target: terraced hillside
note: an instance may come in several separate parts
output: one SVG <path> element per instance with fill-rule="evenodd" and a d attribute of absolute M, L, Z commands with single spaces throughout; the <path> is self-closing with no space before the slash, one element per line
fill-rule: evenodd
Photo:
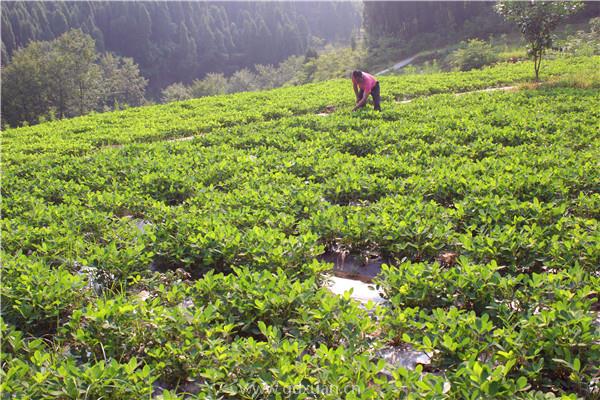
<path fill-rule="evenodd" d="M 456 97 L 455 93 L 500 86 L 513 86 L 530 78 L 530 64 L 502 64 L 482 71 L 382 78 L 383 112 L 350 112 L 354 97 L 348 80 L 138 108 L 9 130 L 2 133 L 2 397 L 23 399 L 260 398 L 394 399 L 399 398 L 592 398 L 599 395 L 600 329 L 597 320 L 600 254 L 599 212 L 600 208 L 600 91 L 565 87 L 469 93 Z M 375 281 L 387 301 L 379 305 L 356 303 L 349 294 L 338 297 L 325 288 L 331 265 L 322 260 L 329 255 L 386 262 Z M 600 57 L 556 59 L 545 64 L 546 75 L 559 76 L 597 67 Z M 398 367 L 381 356 L 383 350 L 392 348 L 423 352 L 428 360 L 413 368 Z"/>

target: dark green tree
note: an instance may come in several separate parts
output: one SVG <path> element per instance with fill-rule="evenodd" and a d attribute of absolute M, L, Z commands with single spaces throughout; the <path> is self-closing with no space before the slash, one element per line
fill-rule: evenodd
<path fill-rule="evenodd" d="M 48 63 L 49 72 L 47 78 L 51 86 L 52 96 L 56 95 L 55 100 L 59 117 L 83 115 L 93 108 L 97 101 L 96 94 L 100 78 L 100 71 L 96 63 L 98 56 L 95 50 L 94 40 L 80 30 L 72 30 L 62 35 L 54 41 Z"/>
<path fill-rule="evenodd" d="M 2 43 L 6 49 L 7 53 L 7 56 L 11 54 L 16 48 L 16 39 L 14 34 L 12 25 L 10 22 L 8 14 L 3 13 L 1 19 L 1 27 Z M 2 65 L 5 65 L 9 59 L 3 57 L 2 61 Z"/>
<path fill-rule="evenodd" d="M 204 79 L 200 80 L 195 80 L 191 86 L 192 96 L 195 97 L 199 97 L 217 95 L 226 93 L 228 89 L 228 83 L 227 79 L 223 74 L 219 73 L 208 73 Z"/>
<path fill-rule="evenodd" d="M 177 75 L 182 81 L 191 82 L 195 75 L 195 71 L 198 61 L 196 42 L 194 41 L 185 25 L 179 25 L 178 30 L 176 45 L 173 55 L 178 61 L 176 65 Z"/>
<path fill-rule="evenodd" d="M 190 88 L 181 83 L 175 83 L 166 87 L 161 93 L 161 102 L 166 103 L 176 101 L 182 101 L 187 100 L 192 98 L 192 94 Z"/>
<path fill-rule="evenodd" d="M 7 56 L 1 61 L 5 64 L 17 48 L 27 46 L 31 40 L 52 40 L 70 29 L 78 29 L 94 38 L 97 52 L 108 51 L 120 56 L 134 58 L 144 76 L 149 79 L 149 90 L 154 97 L 159 98 L 161 89 L 173 82 L 191 82 L 211 72 L 221 72 L 228 75 L 240 69 L 249 68 L 256 64 L 276 64 L 293 54 L 303 54 L 313 37 L 319 37 L 323 42 L 349 40 L 352 30 L 360 26 L 359 6 L 352 2 L 338 4 L 290 2 L 123 2 L 110 1 L 44 2 L 4 1 L 0 3 L 2 10 L 2 41 Z"/>
<path fill-rule="evenodd" d="M 15 126 L 25 122 L 30 124 L 54 116 L 60 118 L 81 115 L 93 110 L 102 110 L 112 107 L 115 103 L 137 105 L 144 101 L 144 91 L 147 81 L 142 77 L 132 59 L 106 55 L 99 60 L 99 54 L 95 51 L 94 40 L 80 30 L 72 30 L 49 42 L 33 41 L 26 47 L 15 52 L 11 61 L 3 70 L 2 83 L 2 116 L 9 125 Z"/>
<path fill-rule="evenodd" d="M 36 123 L 39 117 L 49 112 L 49 88 L 47 84 L 47 73 L 45 59 L 51 50 L 49 42 L 33 42 L 28 46 L 15 52 L 10 63 L 2 70 L 2 119 L 11 126 L 15 126 L 23 122 Z"/>
<path fill-rule="evenodd" d="M 248 91 L 252 91 L 257 89 L 256 82 L 256 75 L 252 73 L 249 69 L 242 69 L 234 73 L 229 80 L 228 91 L 231 93 L 241 92 Z"/>
<path fill-rule="evenodd" d="M 55 37 L 60 35 L 67 31 L 68 29 L 67 21 L 61 9 L 57 9 L 52 13 L 50 21 L 51 27 Z"/>
<path fill-rule="evenodd" d="M 140 75 L 139 67 L 134 63 L 132 58 L 126 58 L 107 53 L 100 57 L 99 63 L 102 80 L 98 94 L 100 99 L 95 108 L 100 111 L 114 108 L 116 104 L 121 105 L 137 106 L 143 104 L 145 91 L 147 80 Z"/>

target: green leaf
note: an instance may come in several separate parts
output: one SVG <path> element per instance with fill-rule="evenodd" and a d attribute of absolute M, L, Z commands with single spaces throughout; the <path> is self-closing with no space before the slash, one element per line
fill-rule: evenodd
<path fill-rule="evenodd" d="M 577 372 L 579 372 L 581 366 L 579 358 L 575 358 L 573 362 L 573 369 Z"/>

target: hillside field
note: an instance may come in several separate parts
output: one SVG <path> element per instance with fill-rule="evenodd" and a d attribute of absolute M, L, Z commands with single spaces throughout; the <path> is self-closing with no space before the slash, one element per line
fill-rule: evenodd
<path fill-rule="evenodd" d="M 418 399 L 492 399 L 600 398 L 600 331 L 598 293 L 600 286 L 600 91 L 596 88 L 520 86 L 532 78 L 531 62 L 502 64 L 471 72 L 381 77 L 382 113 L 367 109 L 351 113 L 354 97 L 349 79 L 267 91 L 212 97 L 87 116 L 2 131 L 1 397 L 20 399 L 286 399 Z M 324 254 L 351 255 L 366 261 L 382 258 L 386 262 L 375 282 L 387 302 L 361 305 L 348 295 L 336 296 L 325 287 L 332 265 L 321 261 Z M 561 77 L 599 68 L 600 56 L 544 60 L 542 78 Z M 380 348 L 412 349 L 426 353 L 430 362 L 412 369 L 391 366 L 378 356 Z M 477 91 L 511 85 L 513 90 Z"/>

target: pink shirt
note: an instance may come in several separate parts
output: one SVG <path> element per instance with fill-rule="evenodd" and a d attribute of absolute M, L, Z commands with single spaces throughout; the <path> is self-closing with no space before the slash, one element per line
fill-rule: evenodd
<path fill-rule="evenodd" d="M 364 90 L 366 94 L 370 93 L 373 88 L 377 83 L 377 81 L 375 77 L 365 72 L 362 72 L 363 82 L 359 83 L 355 81 L 354 77 L 352 78 L 352 82 L 356 84 L 360 89 Z"/>

